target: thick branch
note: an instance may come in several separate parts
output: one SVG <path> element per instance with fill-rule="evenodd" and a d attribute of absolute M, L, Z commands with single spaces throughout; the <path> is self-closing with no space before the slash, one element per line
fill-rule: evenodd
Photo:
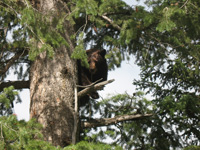
<path fill-rule="evenodd" d="M 151 114 L 147 114 L 143 115 L 141 114 L 138 114 L 134 115 L 127 115 L 117 116 L 113 118 L 106 118 L 98 119 L 94 119 L 90 121 L 85 121 L 81 123 L 81 127 L 84 128 L 98 127 L 102 126 L 106 126 L 111 125 L 124 121 L 132 120 L 141 119 L 145 117 L 150 117 L 153 115 Z"/>
<path fill-rule="evenodd" d="M 29 80 L 27 81 L 12 81 L 4 82 L 0 82 L 0 92 L 3 91 L 3 88 L 11 86 L 11 85 L 14 86 L 15 89 L 18 89 L 29 88 Z"/>
<path fill-rule="evenodd" d="M 7 71 L 15 62 L 17 60 L 21 57 L 27 55 L 28 51 L 24 50 L 24 51 L 19 52 L 14 55 L 9 61 L 8 59 L 8 62 L 5 67 L 1 70 L 0 71 L 0 75 L 6 73 L 4 72 L 8 72 Z"/>
<path fill-rule="evenodd" d="M 115 80 L 113 79 L 111 80 L 105 81 L 98 83 L 94 85 L 95 84 L 88 85 L 88 87 L 84 89 L 79 92 L 78 93 L 78 98 L 79 98 L 93 92 L 97 90 L 98 90 L 102 89 L 105 85 L 113 82 Z"/>

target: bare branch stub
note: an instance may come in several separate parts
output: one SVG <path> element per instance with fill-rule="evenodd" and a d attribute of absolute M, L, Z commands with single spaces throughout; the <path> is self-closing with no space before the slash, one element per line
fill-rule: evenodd
<path fill-rule="evenodd" d="M 79 98 L 88 94 L 97 90 L 101 90 L 105 85 L 113 82 L 115 80 L 113 79 L 111 80 L 100 82 L 96 84 L 94 84 L 88 85 L 88 87 L 84 89 L 79 92 L 78 93 L 78 98 Z"/>
<path fill-rule="evenodd" d="M 105 15 L 100 16 L 105 20 L 107 21 L 115 28 L 119 31 L 121 30 L 121 27 L 113 22 L 112 20 Z"/>
<path fill-rule="evenodd" d="M 116 116 L 112 118 L 105 118 L 97 119 L 93 119 L 89 121 L 85 121 L 81 123 L 81 127 L 84 128 L 98 127 L 102 126 L 106 126 L 115 124 L 120 122 L 132 120 L 141 119 L 145 117 L 150 117 L 154 115 L 152 114 L 143 114 L 145 115 L 139 114 L 134 114 L 130 115 L 126 115 Z"/>

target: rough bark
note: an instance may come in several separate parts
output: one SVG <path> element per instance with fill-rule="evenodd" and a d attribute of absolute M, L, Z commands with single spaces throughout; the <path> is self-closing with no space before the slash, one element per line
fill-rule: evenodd
<path fill-rule="evenodd" d="M 32 63 L 30 71 L 30 97 L 31 101 L 30 108 L 30 118 L 36 118 L 38 122 L 43 125 L 43 133 L 45 140 L 50 142 L 54 145 L 58 145 L 63 147 L 72 143 L 72 135 L 74 123 L 74 88 L 77 83 L 77 74 L 76 61 L 71 59 L 70 56 L 74 48 L 74 44 L 69 37 L 74 34 L 69 22 L 65 22 L 65 27 L 66 31 L 64 36 L 70 46 L 67 48 L 63 46 L 61 48 L 55 49 L 55 54 L 53 59 L 49 59 L 45 52 L 39 55 L 33 63 Z M 50 10 L 52 11 L 59 10 L 58 6 L 55 1 L 51 0 L 45 0 L 41 1 L 41 5 L 40 9 L 45 11 L 46 14 Z"/>
<path fill-rule="evenodd" d="M 31 72 L 30 93 L 31 99 L 30 112 L 31 118 L 35 118 L 44 126 L 43 132 L 45 140 L 49 141 L 56 145 L 64 146 L 71 143 L 73 127 L 74 118 L 73 117 L 74 110 L 73 109 L 74 91 L 75 83 L 76 79 L 73 78 L 76 76 L 76 70 L 72 67 L 75 66 L 74 62 L 70 60 L 66 49 L 63 48 L 62 53 L 55 55 L 53 60 L 48 59 L 45 54 L 41 54 L 33 64 L 31 68 Z M 66 74 L 62 74 L 62 70 L 67 66 Z"/>

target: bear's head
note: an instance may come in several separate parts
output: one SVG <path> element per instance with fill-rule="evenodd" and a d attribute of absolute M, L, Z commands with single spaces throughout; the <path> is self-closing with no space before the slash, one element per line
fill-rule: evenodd
<path fill-rule="evenodd" d="M 95 82 L 98 83 L 96 82 L 106 81 L 107 79 L 108 71 L 108 67 L 107 62 L 105 58 L 106 52 L 106 50 L 92 49 L 88 49 L 90 50 L 86 50 L 86 52 L 88 60 L 87 60 L 89 64 L 89 68 L 84 67 L 79 64 L 80 72 L 79 76 L 80 75 L 79 79 L 80 85 L 87 86 L 85 85 L 89 85 Z M 99 95 L 97 91 L 93 91 L 93 92 L 83 97 L 80 101 L 80 105 L 83 106 L 89 101 L 89 97 L 91 97 L 94 99 L 98 99 L 99 97 Z"/>
<path fill-rule="evenodd" d="M 102 65 L 106 64 L 107 66 L 105 57 L 106 53 L 106 50 L 102 49 L 104 50 L 89 49 L 91 50 L 87 50 L 86 52 L 88 57 L 89 69 L 90 73 L 92 74 L 96 74 L 98 70 L 102 67 L 103 67 Z"/>

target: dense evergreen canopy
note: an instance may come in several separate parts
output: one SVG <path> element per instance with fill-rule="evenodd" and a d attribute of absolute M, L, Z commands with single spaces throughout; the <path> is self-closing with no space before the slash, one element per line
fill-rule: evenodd
<path fill-rule="evenodd" d="M 99 147 L 120 149 L 117 145 L 121 146 L 124 149 L 161 149 L 165 150 L 178 148 L 193 149 L 198 149 L 200 144 L 200 70 L 200 0 L 145 0 L 145 6 L 134 5 L 130 6 L 120 0 L 57 0 L 64 10 L 71 9 L 67 12 L 59 13 L 55 16 L 41 13 L 36 9 L 39 5 L 38 1 L 18 0 L 1 0 L 0 5 L 0 106 L 0 126 L 1 134 L 0 147 L 4 147 L 4 149 L 59 149 L 44 142 L 39 132 L 40 126 L 35 124 L 34 119 L 28 122 L 18 121 L 12 113 L 12 104 L 14 100 L 21 101 L 14 89 L 29 88 L 29 67 L 39 54 L 46 51 L 50 59 L 54 57 L 55 52 L 54 49 L 63 46 L 70 46 L 63 37 L 64 27 L 63 22 L 67 20 L 74 26 L 75 34 L 69 37 L 75 41 L 76 45 L 72 58 L 75 59 L 81 59 L 87 66 L 85 51 L 86 48 L 105 48 L 108 52 L 106 56 L 108 60 L 110 69 L 118 68 L 123 60 L 136 58 L 135 62 L 141 69 L 140 75 L 141 79 L 132 81 L 136 85 L 138 89 L 145 92 L 133 91 L 133 95 L 123 94 L 115 95 L 98 103 L 94 101 L 80 109 L 81 121 L 91 120 L 97 115 L 101 114 L 101 118 L 111 118 L 116 116 L 131 115 L 133 114 L 138 115 L 152 114 L 150 116 L 135 118 L 131 120 L 116 123 L 112 125 L 101 128 L 94 127 L 95 131 L 88 127 L 81 134 L 81 140 L 97 143 Z M 96 149 L 95 145 L 84 142 L 80 142 L 77 146 L 66 147 L 65 149 L 81 149 L 87 148 Z M 13 69 L 19 81 L 7 81 L 6 78 Z M 103 145 L 99 143 L 109 136 L 112 140 L 112 146 Z M 152 94 L 152 100 L 148 100 L 144 97 L 146 93 Z"/>

